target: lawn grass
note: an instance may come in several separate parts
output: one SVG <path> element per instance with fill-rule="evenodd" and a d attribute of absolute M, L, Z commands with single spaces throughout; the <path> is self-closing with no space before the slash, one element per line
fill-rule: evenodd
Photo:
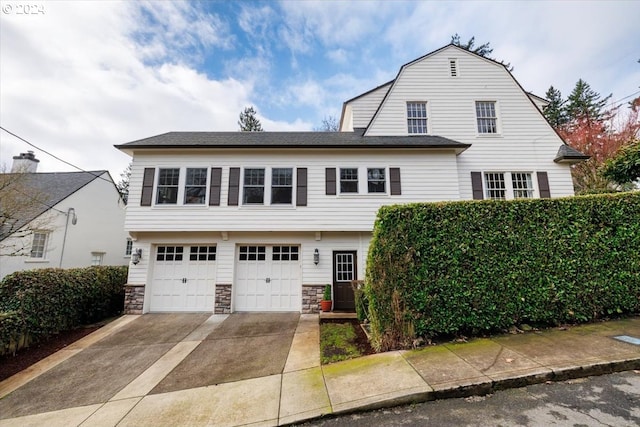
<path fill-rule="evenodd" d="M 363 355 L 357 345 L 357 336 L 352 323 L 320 323 L 320 339 L 321 363 L 326 364 L 358 357 Z"/>

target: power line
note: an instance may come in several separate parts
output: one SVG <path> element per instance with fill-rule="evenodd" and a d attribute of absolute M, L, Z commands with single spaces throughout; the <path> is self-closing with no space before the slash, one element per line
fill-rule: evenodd
<path fill-rule="evenodd" d="M 94 173 L 90 171 L 87 171 L 69 162 L 64 160 L 53 154 L 39 147 L 16 134 L 1 126 L 0 125 L 0 129 L 1 129 L 9 134 L 22 141 L 34 148 L 74 168 L 91 175 L 106 182 L 115 183 L 111 180 L 106 179 L 101 176 Z"/>

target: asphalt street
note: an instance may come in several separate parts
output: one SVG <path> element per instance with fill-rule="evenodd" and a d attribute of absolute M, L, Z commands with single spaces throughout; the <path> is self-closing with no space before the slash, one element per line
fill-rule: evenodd
<path fill-rule="evenodd" d="M 620 373 L 577 379 L 561 382 L 551 382 L 497 392 L 491 395 L 435 401 L 418 404 L 322 419 L 302 425 L 307 426 L 367 426 L 457 426 L 617 426 L 640 426 L 640 371 L 628 371 Z"/>

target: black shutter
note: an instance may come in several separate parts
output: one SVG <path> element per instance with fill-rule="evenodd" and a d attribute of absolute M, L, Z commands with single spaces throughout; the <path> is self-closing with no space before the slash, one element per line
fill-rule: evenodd
<path fill-rule="evenodd" d="M 155 168 L 145 168 L 144 171 L 141 197 L 140 206 L 151 206 L 153 195 L 153 191 L 155 172 Z"/>
<path fill-rule="evenodd" d="M 241 168 L 230 168 L 229 183 L 228 206 L 238 206 L 239 196 L 240 169 Z"/>
<path fill-rule="evenodd" d="M 326 178 L 325 182 L 326 186 L 326 195 L 336 195 L 336 168 L 326 168 Z"/>
<path fill-rule="evenodd" d="M 549 185 L 547 172 L 537 172 L 537 177 L 539 189 L 539 193 L 541 198 L 551 198 Z"/>
<path fill-rule="evenodd" d="M 307 206 L 307 168 L 297 168 L 297 179 L 296 202 L 296 206 Z"/>
<path fill-rule="evenodd" d="M 390 182 L 390 195 L 401 195 L 401 181 L 400 168 L 389 168 Z"/>
<path fill-rule="evenodd" d="M 212 168 L 211 171 L 209 202 L 209 206 L 219 206 L 220 204 L 221 182 L 222 168 Z"/>
<path fill-rule="evenodd" d="M 472 189 L 473 195 L 473 200 L 483 200 L 484 196 L 482 181 L 482 176 L 481 172 L 471 172 Z"/>

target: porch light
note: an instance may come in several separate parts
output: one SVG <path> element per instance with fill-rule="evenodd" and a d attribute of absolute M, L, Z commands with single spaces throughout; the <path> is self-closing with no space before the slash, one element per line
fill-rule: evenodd
<path fill-rule="evenodd" d="M 313 261 L 315 265 L 318 265 L 319 261 L 319 250 L 316 248 L 314 251 L 313 257 Z"/>
<path fill-rule="evenodd" d="M 142 254 L 142 250 L 141 248 L 134 249 L 136 250 L 132 252 L 131 259 L 133 264 L 136 265 L 138 264 L 141 258 Z"/>

